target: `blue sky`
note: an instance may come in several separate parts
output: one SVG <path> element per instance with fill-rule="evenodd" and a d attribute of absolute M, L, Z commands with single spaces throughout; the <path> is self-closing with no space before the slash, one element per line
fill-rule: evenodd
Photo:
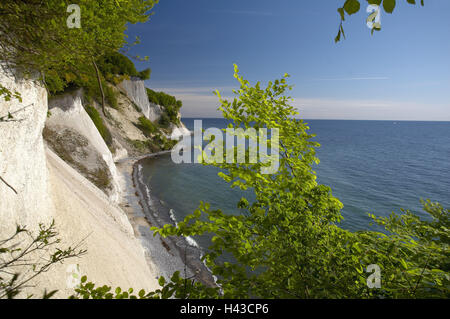
<path fill-rule="evenodd" d="M 132 48 L 131 54 L 150 57 L 148 62 L 135 62 L 138 69 L 150 67 L 152 71 L 151 79 L 145 84 L 151 88 L 173 94 L 183 101 L 182 116 L 187 117 L 221 117 L 217 111 L 218 101 L 211 91 L 218 89 L 225 96 L 232 96 L 231 89 L 236 87 L 237 83 L 233 77 L 233 63 L 237 63 L 242 74 L 252 82 L 260 81 L 264 83 L 280 77 L 286 72 L 291 75 L 290 82 L 295 86 L 290 95 L 295 98 L 294 105 L 299 108 L 302 118 L 316 119 L 433 120 L 450 121 L 450 0 L 425 0 L 425 7 L 409 5 L 405 0 L 397 1 L 397 6 L 393 14 L 381 13 L 382 31 L 371 35 L 365 23 L 367 3 L 361 0 L 361 11 L 347 19 L 344 24 L 347 39 L 335 45 L 334 40 L 339 24 L 339 16 L 336 10 L 345 1 L 261 0 L 161 0 L 154 10 L 154 14 L 146 24 L 131 25 L 127 33 L 132 40 L 136 35 L 140 37 L 142 43 Z"/>

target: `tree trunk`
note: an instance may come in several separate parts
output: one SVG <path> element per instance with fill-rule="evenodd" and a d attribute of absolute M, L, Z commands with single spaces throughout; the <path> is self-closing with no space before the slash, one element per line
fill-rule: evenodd
<path fill-rule="evenodd" d="M 95 62 L 94 58 L 92 58 L 92 62 L 94 67 L 95 68 L 97 77 L 98 83 L 100 90 L 102 98 L 102 111 L 105 117 L 107 117 L 106 111 L 105 108 L 105 97 L 103 88 L 101 79 L 100 72 Z"/>
<path fill-rule="evenodd" d="M 16 190 L 8 183 L 0 176 L 0 181 L 1 181 L 12 190 L 13 190 L 15 194 L 18 194 Z"/>

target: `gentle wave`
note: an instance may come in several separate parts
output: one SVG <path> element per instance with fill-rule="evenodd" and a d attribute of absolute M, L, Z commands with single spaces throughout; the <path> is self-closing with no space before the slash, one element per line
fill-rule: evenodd
<path fill-rule="evenodd" d="M 144 182 L 143 177 L 143 166 L 140 164 L 138 164 L 138 179 L 142 186 L 143 185 L 147 196 L 147 200 L 150 207 L 153 207 L 152 202 L 150 189 L 148 185 Z M 189 236 L 185 236 L 186 241 L 189 245 L 198 249 L 201 250 L 201 248 L 197 242 L 191 237 Z M 178 225 L 176 218 L 174 214 L 174 210 L 173 209 L 169 209 L 169 215 L 170 219 L 174 222 L 175 226 L 179 226 Z"/>
<path fill-rule="evenodd" d="M 143 171 L 142 173 L 143 166 L 140 164 L 138 164 L 138 179 L 141 185 L 143 185 L 147 196 L 147 200 L 150 207 L 154 206 L 153 205 L 151 198 L 151 195 L 149 186 L 145 183 L 144 184 L 143 175 Z"/>
<path fill-rule="evenodd" d="M 212 270 L 208 267 L 205 260 L 203 259 L 204 255 L 205 254 L 201 253 L 200 258 L 205 267 L 211 274 L 213 278 L 214 282 L 220 289 L 220 294 L 223 294 L 223 290 L 221 285 L 217 283 L 218 277 L 212 274 Z"/>
<path fill-rule="evenodd" d="M 189 236 L 185 236 L 185 238 L 188 244 L 193 247 L 200 249 L 201 249 L 197 242 L 191 237 Z M 169 209 L 169 213 L 170 219 L 174 222 L 175 226 L 179 226 L 178 225 L 176 218 L 174 214 L 174 210 L 173 209 Z"/>

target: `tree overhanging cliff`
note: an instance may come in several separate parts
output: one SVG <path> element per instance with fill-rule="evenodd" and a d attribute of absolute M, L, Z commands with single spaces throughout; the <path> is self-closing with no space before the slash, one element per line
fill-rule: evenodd
<path fill-rule="evenodd" d="M 132 24 L 149 21 L 150 11 L 158 0 L 117 0 L 97 1 L 81 0 L 77 1 L 79 25 L 74 27 L 71 23 L 68 8 L 71 2 L 60 0 L 32 1 L 5 1 L 0 4 L 0 32 L 2 36 L 0 42 L 0 58 L 7 66 L 27 72 L 31 70 L 39 72 L 44 80 L 46 74 L 54 71 L 67 73 L 75 75 L 79 79 L 97 79 L 102 98 L 102 107 L 106 103 L 102 85 L 103 77 L 97 65 L 98 61 L 120 49 L 126 51 L 133 43 L 128 42 L 125 33 L 128 24 Z M 149 72 L 144 70 L 142 77 L 147 76 Z"/>

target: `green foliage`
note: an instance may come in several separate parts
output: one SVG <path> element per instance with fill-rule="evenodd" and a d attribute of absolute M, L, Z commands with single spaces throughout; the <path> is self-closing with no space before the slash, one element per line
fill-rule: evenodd
<path fill-rule="evenodd" d="M 166 118 L 162 119 L 162 125 L 166 125 L 167 118 L 168 118 L 170 123 L 179 124 L 178 113 L 182 105 L 182 101 L 178 100 L 173 96 L 170 95 L 163 92 L 156 92 L 146 87 L 147 94 L 150 102 L 162 106 L 164 109 L 164 114 L 168 117 Z"/>
<path fill-rule="evenodd" d="M 118 84 L 124 79 L 132 77 L 140 77 L 144 79 L 149 79 L 151 70 L 147 69 L 140 72 L 137 72 L 133 63 L 128 57 L 116 51 L 111 51 L 96 61 L 97 65 L 103 76 L 102 81 L 106 102 L 112 107 L 118 109 L 117 94 L 106 82 L 106 80 L 114 84 Z M 95 99 L 100 102 L 101 100 L 101 93 L 97 79 L 94 75 L 94 71 L 91 65 L 87 65 L 85 70 L 82 74 L 69 71 L 50 69 L 45 75 L 45 83 L 51 95 L 55 95 L 63 92 L 68 88 L 83 88 L 90 99 Z"/>
<path fill-rule="evenodd" d="M 82 276 L 80 285 L 75 290 L 75 294 L 69 297 L 69 299 L 150 299 L 152 295 L 147 293 L 143 290 L 139 291 L 137 296 L 133 294 L 133 288 L 128 289 L 127 291 L 123 291 L 119 286 L 111 293 L 111 287 L 106 285 L 96 288 L 94 283 L 90 282 L 87 282 L 87 276 Z"/>
<path fill-rule="evenodd" d="M 56 231 L 54 221 L 49 225 L 40 224 L 38 230 L 34 233 L 21 226 L 18 225 L 13 233 L 8 237 L 4 239 L 0 239 L 0 298 L 7 298 L 9 299 L 17 297 L 24 288 L 28 287 L 30 281 L 47 271 L 54 265 L 62 262 L 67 259 L 84 255 L 86 251 L 78 247 L 83 243 L 80 243 L 74 247 L 70 247 L 63 249 L 56 247 L 60 242 Z M 58 291 L 43 292 L 43 299 L 50 298 Z"/>
<path fill-rule="evenodd" d="M 390 236 L 378 238 L 367 232 L 360 235 L 363 242 L 367 239 L 366 245 L 376 247 L 379 253 L 372 258 L 378 258 L 383 268 L 386 286 L 385 291 L 390 296 L 408 298 L 450 298 L 450 258 L 449 246 L 450 242 L 448 230 L 450 225 L 450 210 L 444 208 L 437 203 L 433 203 L 429 201 L 422 201 L 423 209 L 431 218 L 425 221 L 409 211 L 402 210 L 403 214 L 399 215 L 393 213 L 388 217 L 383 218 L 370 215 L 375 222 L 387 230 Z"/>
<path fill-rule="evenodd" d="M 171 297 L 182 299 L 189 297 L 198 299 L 201 298 L 207 298 L 215 293 L 216 289 L 212 288 L 207 288 L 203 289 L 200 284 L 187 279 L 183 279 L 178 271 L 177 271 L 172 275 L 170 283 L 165 281 L 164 277 L 160 277 L 158 281 L 159 285 L 163 288 L 150 292 L 145 292 L 145 290 L 140 290 L 135 296 L 133 288 L 123 291 L 122 288 L 118 287 L 112 292 L 111 287 L 106 285 L 96 288 L 94 283 L 88 282 L 86 276 L 82 276 L 80 286 L 75 289 L 75 294 L 69 297 L 69 299 L 167 299 Z"/>
<path fill-rule="evenodd" d="M 236 67 L 235 77 L 240 82 L 240 89 L 234 91 L 236 97 L 232 102 L 222 99 L 218 93 L 224 118 L 231 121 L 230 127 L 279 128 L 280 144 L 280 167 L 277 173 L 270 175 L 259 174 L 264 163 L 217 163 L 207 164 L 221 168 L 220 176 L 233 187 L 254 191 L 255 200 L 251 202 L 244 198 L 237 203 L 238 211 L 225 213 L 220 210 L 212 210 L 208 203 L 201 203 L 198 209 L 175 226 L 166 225 L 162 228 L 152 228 L 155 232 L 163 236 L 191 236 L 209 233 L 212 237 L 208 252 L 202 257 L 217 279 L 221 289 L 210 290 L 197 283 L 186 296 L 183 280 L 166 284 L 168 293 L 189 297 L 206 296 L 214 298 L 374 298 L 449 297 L 449 264 L 448 241 L 449 211 L 436 204 L 424 203 L 424 210 L 431 215 L 433 221 L 424 221 L 407 211 L 402 215 L 393 214 L 388 218 L 373 218 L 379 225 L 384 226 L 387 234 L 372 231 L 352 232 L 340 228 L 342 204 L 333 196 L 329 187 L 317 183 L 312 165 L 319 162 L 315 155 L 316 142 L 312 141 L 305 122 L 293 118 L 297 113 L 284 93 L 288 89 L 287 76 L 268 84 L 266 88 L 262 88 L 259 82 L 254 86 L 240 76 Z M 365 271 L 370 264 L 377 264 L 381 269 L 382 281 L 380 289 L 370 289 L 366 282 L 368 275 Z M 230 262 L 224 262 L 223 255 L 232 258 Z"/>
<path fill-rule="evenodd" d="M 101 101 L 101 92 L 96 78 L 92 76 L 82 76 L 69 72 L 55 71 L 57 70 L 50 70 L 46 75 L 44 80 L 48 90 L 51 95 L 57 95 L 65 92 L 69 89 L 83 88 L 85 96 L 89 103 L 95 100 L 100 103 Z M 118 107 L 118 95 L 110 85 L 102 78 L 102 86 L 104 91 L 106 102 L 111 107 L 117 109 Z M 90 65 L 89 68 L 93 68 Z"/>
<path fill-rule="evenodd" d="M 117 109 L 118 109 L 118 93 L 109 85 L 105 85 L 103 86 L 104 90 L 105 98 L 107 102 L 112 108 Z"/>
<path fill-rule="evenodd" d="M 83 66 L 91 64 L 93 58 L 98 59 L 111 52 L 122 48 L 126 48 L 133 44 L 127 42 L 124 33 L 129 23 L 133 24 L 147 21 L 151 14 L 150 11 L 157 2 L 152 0 L 112 0 L 100 1 L 81 0 L 76 2 L 80 6 L 82 17 L 81 28 L 68 28 L 66 21 L 69 15 L 66 11 L 68 3 L 63 0 L 50 0 L 46 1 L 2 1 L 0 5 L 0 11 L 2 15 L 0 22 L 0 31 L 2 35 L 0 42 L 0 59 L 11 65 L 40 71 L 45 73 L 50 69 L 64 70 L 69 69 L 83 71 Z"/>
<path fill-rule="evenodd" d="M 165 111 L 161 116 L 158 122 L 160 126 L 164 128 L 168 128 L 171 122 L 169 117 Z"/>
<path fill-rule="evenodd" d="M 133 24 L 147 21 L 150 15 L 150 11 L 158 0 L 111 0 L 99 1 L 81 0 L 77 1 L 82 15 L 82 26 L 78 28 L 69 28 L 67 24 L 68 15 L 66 11 L 68 4 L 65 0 L 49 0 L 47 1 L 1 1 L 0 6 L 1 17 L 0 22 L 0 58 L 8 68 L 19 70 L 29 73 L 37 71 L 43 76 L 56 70 L 58 77 L 51 73 L 47 83 L 52 93 L 59 92 L 64 88 L 64 75 L 68 73 L 74 74 L 85 82 L 91 83 L 90 79 L 97 79 L 102 98 L 102 112 L 107 115 L 104 106 L 104 95 L 102 91 L 102 76 L 96 65 L 96 61 L 121 49 L 128 50 L 130 46 L 136 43 L 128 43 L 124 34 L 128 24 Z M 114 100 L 110 101 L 114 108 Z M 147 75 L 145 71 L 143 76 Z"/>
<path fill-rule="evenodd" d="M 69 83 L 68 83 L 63 79 L 61 77 L 55 70 L 49 70 L 46 75 L 45 78 L 45 84 L 50 94 L 54 95 L 58 93 L 62 93 Z"/>
<path fill-rule="evenodd" d="M 97 63 L 99 68 L 103 74 L 116 75 L 120 75 L 137 76 L 138 73 L 133 63 L 129 58 L 122 54 L 116 51 L 110 52 L 99 59 Z"/>
<path fill-rule="evenodd" d="M 171 123 L 178 124 L 179 122 L 178 115 L 179 109 L 178 105 L 176 106 L 168 106 L 165 108 L 165 112 L 167 115 Z M 180 102 L 179 100 L 178 102 Z"/>
<path fill-rule="evenodd" d="M 158 131 L 158 129 L 156 125 L 144 116 L 142 116 L 138 118 L 139 123 L 138 126 L 144 134 L 148 137 L 152 136 L 152 135 Z"/>
<path fill-rule="evenodd" d="M 209 251 L 203 257 L 207 265 L 218 278 L 222 289 L 208 288 L 174 273 L 170 282 L 160 277 L 161 289 L 150 293 L 138 292 L 140 298 L 215 298 L 248 298 L 252 297 L 273 298 L 402 298 L 449 297 L 449 210 L 429 201 L 423 203 L 424 211 L 432 217 L 427 222 L 408 211 L 385 218 L 372 217 L 375 223 L 385 228 L 385 233 L 369 231 L 353 233 L 340 228 L 342 204 L 333 196 L 329 187 L 317 183 L 312 165 L 318 162 L 314 151 L 319 145 L 311 140 L 307 124 L 294 119 L 296 112 L 285 95 L 288 86 L 286 76 L 269 84 L 265 89 L 258 83 L 254 86 L 240 76 L 236 67 L 235 77 L 240 82 L 240 89 L 235 91 L 236 97 L 231 103 L 219 97 L 224 117 L 232 122 L 231 127 L 278 128 L 280 132 L 280 170 L 269 176 L 259 174 L 263 163 L 236 164 L 208 163 L 222 169 L 220 176 L 233 187 L 251 190 L 255 196 L 253 203 L 244 198 L 239 201 L 236 213 L 210 209 L 210 204 L 202 203 L 197 210 L 175 226 L 167 225 L 154 231 L 164 236 L 190 236 L 208 233 L 213 234 Z M 145 22 L 155 1 L 133 0 L 79 1 L 83 14 L 82 29 L 67 29 L 65 21 L 66 1 L 50 0 L 46 1 L 3 1 L 0 5 L 2 16 L 0 20 L 0 59 L 12 67 L 37 70 L 44 74 L 50 91 L 56 93 L 73 84 L 87 88 L 88 96 L 96 97 L 93 63 L 127 45 L 124 35 L 127 23 Z M 0 242 L 0 254 L 10 259 L 0 263 L 0 296 L 14 297 L 28 281 L 46 270 L 54 263 L 76 255 L 75 249 L 59 250 L 40 263 L 31 263 L 25 258 L 30 249 L 19 250 L 9 241 L 24 232 L 19 226 L 14 236 Z M 113 294 L 108 286 L 97 288 L 85 278 L 77 293 L 83 298 L 133 298 L 132 289 L 124 292 L 118 287 Z M 149 101 L 163 106 L 169 121 L 173 121 L 182 104 L 175 97 L 147 89 Z M 25 232 L 38 251 L 57 242 L 52 228 L 41 227 L 37 237 Z M 346 15 L 352 15 L 360 11 L 361 3 L 357 0 L 346 0 L 338 11 L 341 20 L 336 42 L 345 35 L 342 25 Z M 367 275 L 364 271 L 370 263 L 380 265 L 382 273 L 382 289 L 369 289 L 366 284 Z M 97 110 L 87 105 L 87 111 L 105 141 L 110 145 L 112 138 Z M 21 261 L 31 268 L 33 277 L 22 278 L 7 267 L 16 261 Z M 144 118 L 138 123 L 148 135 L 164 140 L 153 123 Z M 392 13 L 397 3 L 393 0 L 366 0 L 382 6 L 386 13 Z M 9 100 L 16 95 L 0 85 L 0 95 Z M 123 58 L 119 71 L 134 72 Z M 114 64 L 105 62 L 104 70 L 113 70 Z M 139 75 L 146 79 L 150 72 L 144 69 Z M 232 262 L 222 261 L 224 253 L 231 258 Z M 150 147 L 150 142 L 141 142 L 145 147 Z M 49 292 L 44 297 L 50 297 L 55 292 Z M 415 5 L 415 0 L 406 0 Z"/>
<path fill-rule="evenodd" d="M 152 153 L 161 151 L 166 150 L 170 150 L 178 142 L 175 140 L 170 140 L 165 137 L 158 132 L 156 132 L 152 138 L 145 141 L 137 140 L 128 140 L 131 144 L 138 152 L 143 153 Z"/>
<path fill-rule="evenodd" d="M 351 15 L 359 11 L 360 7 L 360 5 L 359 1 L 355 0 L 347 0 L 344 4 L 343 9 L 344 7 L 345 12 L 347 12 L 347 14 Z"/>
<path fill-rule="evenodd" d="M 147 96 L 148 96 L 149 102 L 156 104 L 161 105 L 158 96 L 159 98 L 159 96 L 158 92 L 156 92 L 148 88 L 146 88 Z"/>
<path fill-rule="evenodd" d="M 132 104 L 134 109 L 139 112 L 142 112 L 142 110 L 137 104 L 132 101 L 131 102 Z"/>
<path fill-rule="evenodd" d="M 161 132 L 157 125 L 156 125 L 144 116 L 138 118 L 139 124 L 138 122 L 137 127 L 143 132 L 145 136 L 152 139 L 145 143 L 140 141 L 134 141 L 133 144 L 138 150 L 143 151 L 149 149 L 153 152 L 163 150 L 169 150 L 178 142 L 176 141 L 167 139 Z M 162 119 L 165 117 L 167 122 L 168 117 L 163 112 Z M 163 119 L 163 124 L 167 123 Z"/>
<path fill-rule="evenodd" d="M 395 0 L 384 0 L 383 3 L 383 9 L 388 13 L 392 13 L 394 9 L 396 4 Z"/>
<path fill-rule="evenodd" d="M 131 145 L 137 150 L 142 153 L 148 152 L 152 152 L 153 150 L 151 143 L 149 140 L 144 141 L 138 140 L 130 140 Z"/>
<path fill-rule="evenodd" d="M 345 39 L 345 35 L 343 27 L 343 23 L 345 20 L 345 14 L 346 12 L 349 16 L 359 12 L 361 6 L 360 1 L 362 0 L 346 0 L 342 7 L 338 8 L 337 10 L 340 16 L 340 23 L 338 33 L 335 39 L 336 43 L 340 41 L 342 35 Z M 396 4 L 396 0 L 366 0 L 367 4 L 372 4 L 382 6 L 385 12 L 390 14 L 394 11 Z M 382 27 L 378 24 L 374 24 L 371 34 L 375 31 L 380 31 Z M 405 0 L 410 4 L 415 5 L 417 1 L 413 0 Z M 368 21 L 373 21 L 374 17 L 372 15 L 368 17 Z M 421 6 L 424 6 L 424 0 L 420 0 Z"/>
<path fill-rule="evenodd" d="M 165 107 L 171 106 L 175 106 L 178 107 L 179 103 L 174 96 L 172 96 L 163 92 L 157 92 L 152 90 L 148 88 L 146 88 L 147 94 L 150 102 Z"/>
<path fill-rule="evenodd" d="M 143 154 L 148 153 L 156 152 L 160 151 L 160 148 L 150 140 L 140 141 L 142 140 L 129 140 L 129 141 L 134 148 L 139 152 Z"/>
<path fill-rule="evenodd" d="M 128 57 L 121 53 L 117 51 L 113 51 L 109 52 L 100 58 L 97 62 L 99 68 L 103 74 L 109 81 L 113 81 L 114 76 L 120 75 L 124 76 L 133 77 L 138 77 L 143 80 L 146 80 L 150 78 L 151 71 L 150 67 L 139 72 L 136 69 L 134 64 Z"/>
<path fill-rule="evenodd" d="M 143 70 L 137 73 L 139 74 L 137 76 L 142 80 L 146 80 L 150 79 L 151 71 L 151 70 L 152 69 L 148 68 Z"/>
<path fill-rule="evenodd" d="M 159 132 L 154 136 L 153 141 L 156 145 L 158 145 L 161 150 L 170 150 L 176 145 L 178 141 L 176 140 L 172 140 L 168 139 L 163 135 Z"/>
<path fill-rule="evenodd" d="M 22 102 L 22 99 L 20 93 L 16 91 L 12 92 L 8 89 L 2 85 L 0 83 L 0 98 L 3 98 L 6 102 L 11 101 L 12 98 L 14 98 Z"/>
<path fill-rule="evenodd" d="M 0 83 L 0 98 L 2 98 L 7 102 L 11 101 L 13 99 L 17 99 L 20 103 L 22 102 L 22 98 L 20 93 L 16 91 L 12 92 L 8 89 L 2 85 Z M 7 112 L 7 114 L 1 115 L 0 113 L 0 123 L 3 122 L 15 121 L 14 117 L 12 113 L 16 113 L 14 112 Z"/>
<path fill-rule="evenodd" d="M 164 135 L 162 135 L 158 127 L 152 122 L 144 116 L 138 118 L 139 122 L 137 126 L 144 134 L 144 135 L 151 138 L 151 141 L 147 141 L 146 143 L 139 141 L 134 141 L 134 146 L 138 149 L 142 150 L 149 149 L 153 151 L 168 150 L 172 148 L 176 143 L 177 141 L 168 140 Z"/>
<path fill-rule="evenodd" d="M 107 145 L 110 146 L 112 145 L 112 137 L 110 132 L 106 126 L 104 124 L 103 120 L 100 115 L 96 108 L 93 107 L 89 105 L 85 106 L 86 111 L 92 120 L 96 127 L 99 132 Z"/>

